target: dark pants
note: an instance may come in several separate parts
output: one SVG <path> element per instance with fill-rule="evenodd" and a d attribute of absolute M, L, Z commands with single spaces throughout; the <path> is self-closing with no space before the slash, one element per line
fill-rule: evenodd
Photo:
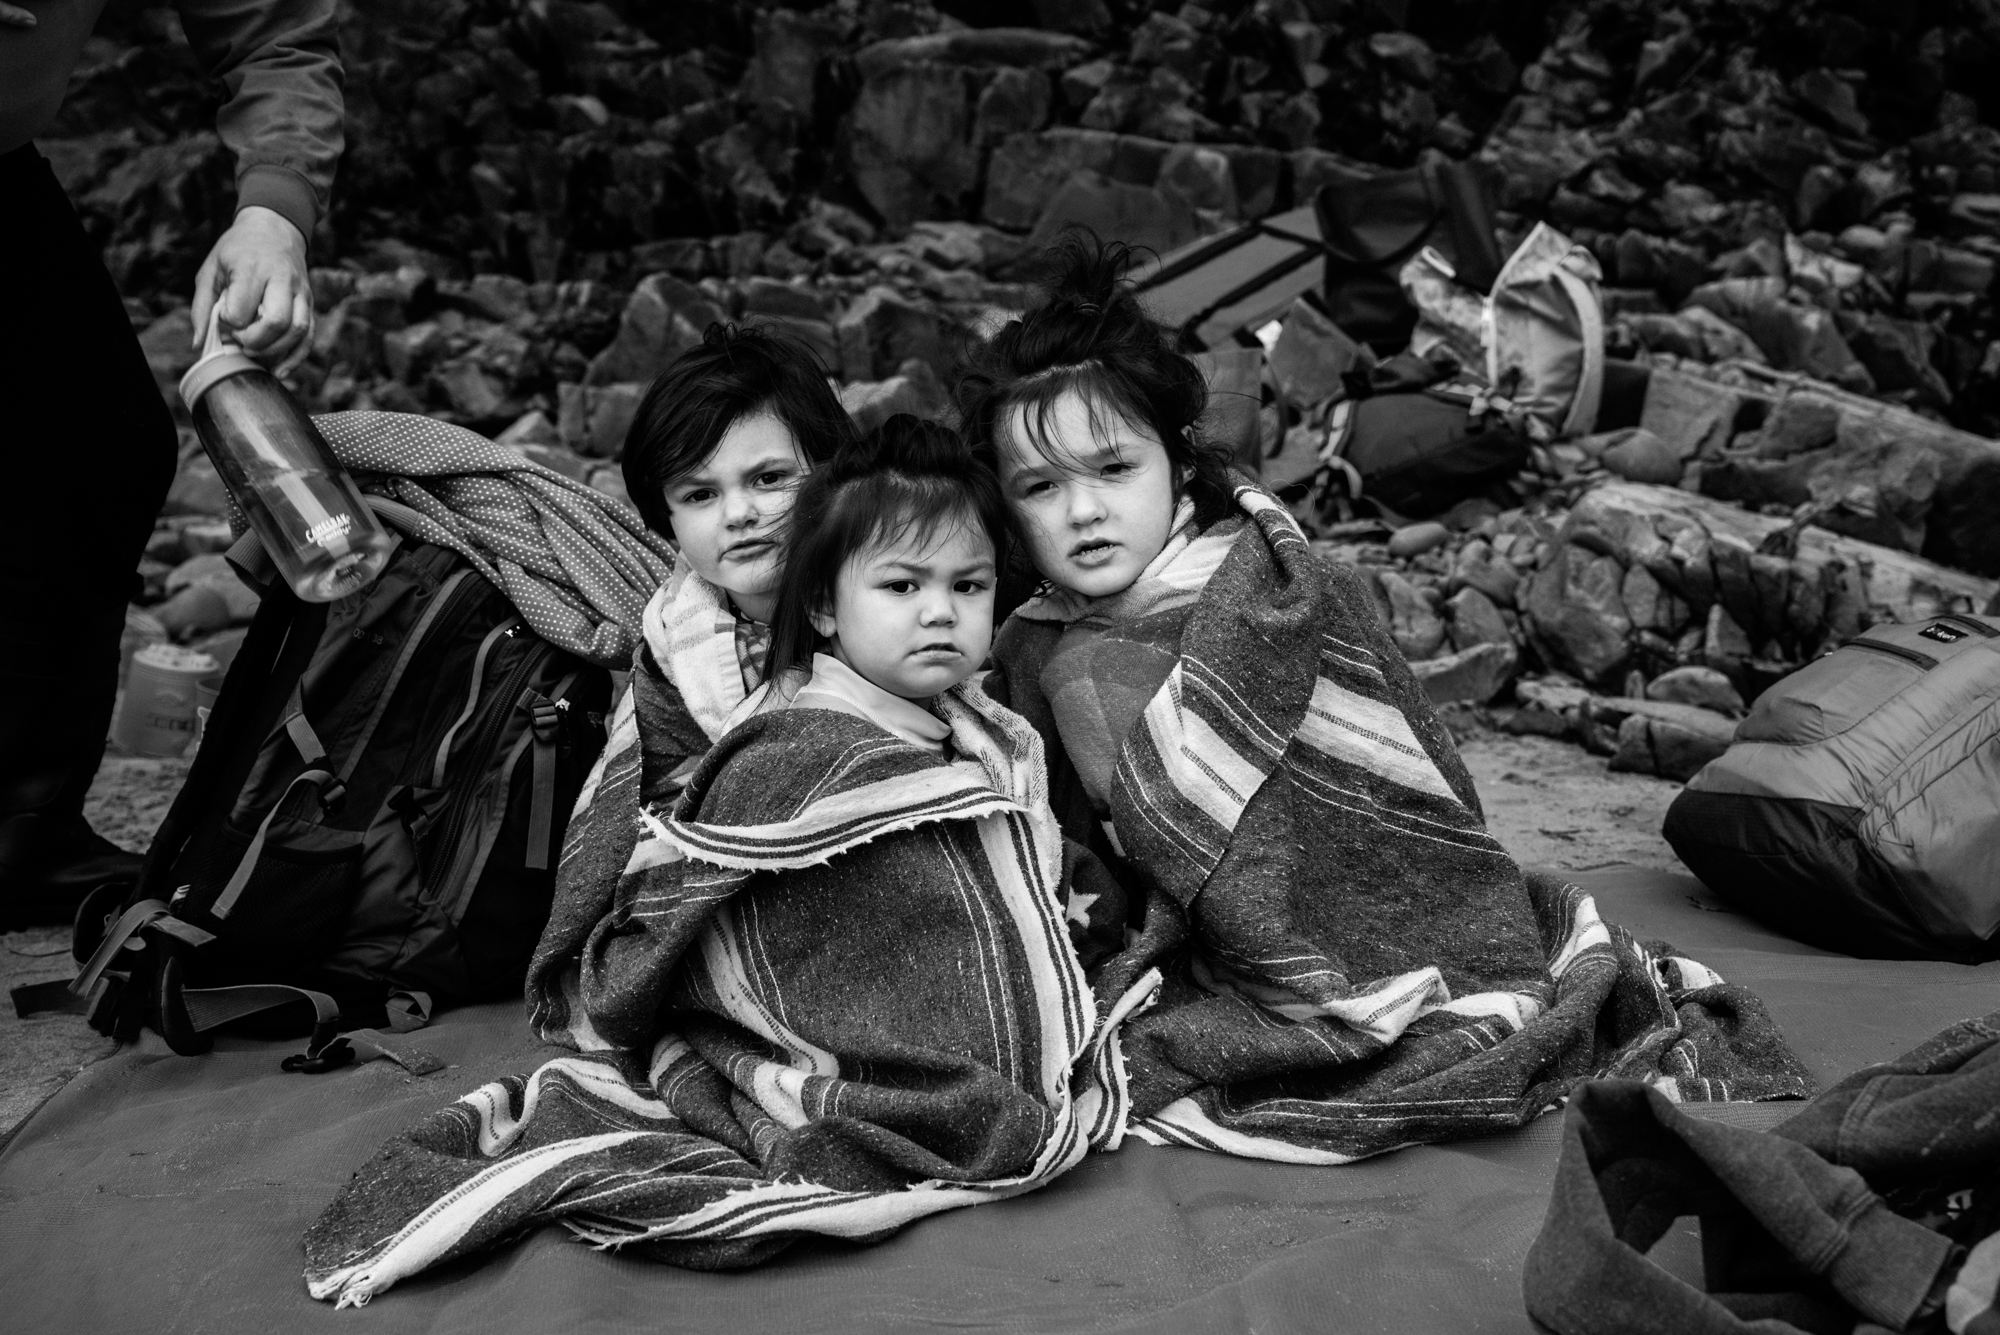
<path fill-rule="evenodd" d="M 105 266 L 45 160 L 31 144 L 0 156 L 0 808 L 0 844 L 9 819 L 29 812 L 58 820 L 78 814 L 102 755 L 114 699 L 123 611 L 135 587 L 135 569 L 175 471 L 176 431 Z"/>

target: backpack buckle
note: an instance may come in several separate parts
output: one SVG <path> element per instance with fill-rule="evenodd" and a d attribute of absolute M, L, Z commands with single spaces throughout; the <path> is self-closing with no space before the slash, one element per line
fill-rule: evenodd
<path fill-rule="evenodd" d="M 562 705 L 537 692 L 530 690 L 524 692 L 518 706 L 529 713 L 531 729 L 537 741 L 544 744 L 553 743 L 562 717 Z"/>
<path fill-rule="evenodd" d="M 355 1060 L 356 1053 L 344 1037 L 337 1037 L 315 1051 L 310 1045 L 306 1052 L 291 1055 L 281 1060 L 281 1070 L 291 1073 L 320 1074 L 349 1065 Z"/>

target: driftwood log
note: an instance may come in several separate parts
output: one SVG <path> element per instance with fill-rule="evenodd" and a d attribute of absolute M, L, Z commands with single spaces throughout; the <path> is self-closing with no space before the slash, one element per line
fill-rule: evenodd
<path fill-rule="evenodd" d="M 1752 512 L 1677 488 L 1613 481 L 1582 495 L 1549 545 L 1520 599 L 1522 630 L 1546 663 L 1597 687 L 1623 688 L 1633 670 L 1649 679 L 1676 666 L 1705 665 L 1726 673 L 1747 699 L 1795 666 L 1875 623 L 1918 619 L 1948 611 L 1985 611 L 1995 600 L 2000 582 L 1947 568 L 1914 554 Z"/>
<path fill-rule="evenodd" d="M 1675 445 L 1684 456 L 1703 460 L 1699 484 L 1702 494 L 1752 507 L 1813 505 L 1822 528 L 1920 554 L 1938 563 L 1989 575 L 2000 575 L 2000 444 L 1914 412 L 1806 377 L 1740 361 L 1709 366 L 1685 362 L 1654 368 L 1643 424 Z"/>

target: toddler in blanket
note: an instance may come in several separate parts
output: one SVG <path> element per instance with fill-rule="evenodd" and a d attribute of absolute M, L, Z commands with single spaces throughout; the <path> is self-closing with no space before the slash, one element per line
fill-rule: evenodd
<path fill-rule="evenodd" d="M 999 478 L 1019 541 L 1045 583 L 999 633 L 988 691 L 1034 723 L 1050 754 L 1052 798 L 1068 835 L 1092 844 L 1134 892 L 1131 945 L 1092 968 L 1099 991 L 1115 993 L 1150 967 L 1166 974 L 1159 1001 L 1125 1028 L 1134 1134 L 1149 1140 L 1300 1163 L 1336 1163 L 1406 1145 L 1517 1125 L 1547 1109 L 1586 1076 L 1634 1075 L 1690 1100 L 1802 1096 L 1807 1079 L 1757 999 L 1660 943 L 1639 943 L 1599 919 L 1588 896 L 1552 877 L 1523 873 L 1487 831 L 1470 777 L 1353 572 L 1315 559 L 1291 515 L 1198 436 L 1206 384 L 1120 283 L 1127 252 L 1075 233 L 1063 239 L 1044 303 L 997 334 L 960 386 L 966 431 Z"/>
<path fill-rule="evenodd" d="M 677 716 L 658 657 L 641 655 L 632 683 L 637 779 L 597 799 L 586 847 L 572 849 L 530 987 L 530 1007 L 543 1036 L 577 1051 L 475 1091 L 389 1143 L 343 1190 L 306 1237 L 308 1291 L 343 1304 L 363 1302 L 403 1277 L 549 1221 L 588 1240 L 699 1268 L 750 1265 L 805 1234 L 877 1238 L 927 1214 L 1035 1190 L 1121 1135 L 1125 1124 L 1119 1023 L 1158 983 L 1153 974 L 1108 1004 L 1096 1004 L 1067 927 L 1091 895 L 1115 893 L 1091 856 L 1066 845 L 1048 802 L 1041 739 L 1024 720 L 992 702 L 973 679 L 991 644 L 994 578 L 1008 522 L 997 484 L 949 430 L 898 417 L 875 438 L 815 468 L 797 488 L 765 675 L 681 788 L 660 772 L 678 753 L 652 737 Z M 580 860 L 613 867 L 607 906 L 585 927 L 574 925 L 600 892 L 568 876 Z"/>

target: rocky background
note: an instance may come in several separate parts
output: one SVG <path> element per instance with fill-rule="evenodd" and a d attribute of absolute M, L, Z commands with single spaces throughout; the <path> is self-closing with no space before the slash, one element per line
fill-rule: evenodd
<path fill-rule="evenodd" d="M 434 414 L 508 441 L 553 467 L 616 493 L 621 437 L 646 381 L 716 318 L 768 320 L 816 348 L 859 419 L 940 409 L 956 341 L 990 332 L 1028 301 L 1039 243 L 1073 220 L 1160 250 L 1306 200 L 1324 182 L 1437 154 L 1490 164 L 1505 249 L 1542 219 L 1591 249 L 1604 272 L 1610 353 L 1652 369 L 1638 426 L 1538 449 L 1534 467 L 1501 491 L 1423 525 L 1340 522 L 1302 505 L 1325 549 L 1366 571 L 1396 637 L 1441 702 L 1481 709 L 1514 730 L 1576 736 L 1626 767 L 1683 777 L 1726 742 L 1731 719 L 1772 679 L 1870 623 L 1988 606 L 2000 562 L 2000 360 L 1991 295 L 2000 242 L 2000 7 L 1987 0 L 1563 0 L 1192 0 L 1182 5 L 1096 0 L 582 3 L 565 0 L 354 0 L 344 12 L 350 137 L 333 212 L 314 241 L 319 331 L 294 386 L 313 409 L 378 408 Z M 230 203 L 230 165 L 210 129 L 214 101 L 167 8 L 114 3 L 91 46 L 56 131 L 42 143 L 105 250 L 164 388 L 189 364 L 186 289 Z M 192 441 L 146 564 L 134 640 L 165 634 L 222 649 L 254 605 L 220 562 L 222 489 Z M 1267 369 L 1253 451 L 1323 405 Z"/>

